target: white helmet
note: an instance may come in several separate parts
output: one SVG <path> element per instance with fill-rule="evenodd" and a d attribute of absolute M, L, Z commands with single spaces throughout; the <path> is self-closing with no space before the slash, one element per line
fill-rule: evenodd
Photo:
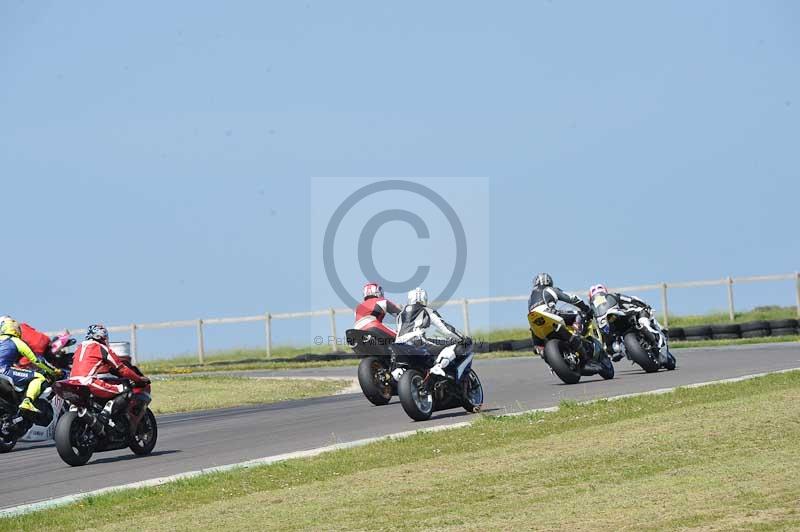
<path fill-rule="evenodd" d="M 428 297 L 427 293 L 423 288 L 418 287 L 413 290 L 409 291 L 407 296 L 409 305 L 417 304 L 418 303 L 426 307 L 428 303 Z"/>

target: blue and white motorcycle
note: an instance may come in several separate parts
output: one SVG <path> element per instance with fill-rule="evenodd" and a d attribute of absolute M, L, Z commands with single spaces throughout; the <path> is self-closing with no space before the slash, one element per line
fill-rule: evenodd
<path fill-rule="evenodd" d="M 35 404 L 41 413 L 34 415 L 22 415 L 18 408 L 25 396 L 26 386 L 17 386 L 10 378 L 0 374 L 0 453 L 10 452 L 19 440 L 31 442 L 53 440 L 56 423 L 66 409 L 63 399 L 53 393 L 52 382 L 46 382 Z M 62 379 L 68 378 L 72 355 L 76 341 L 65 333 L 58 337 L 54 337 L 50 352 L 44 358 L 48 364 L 62 370 Z"/>

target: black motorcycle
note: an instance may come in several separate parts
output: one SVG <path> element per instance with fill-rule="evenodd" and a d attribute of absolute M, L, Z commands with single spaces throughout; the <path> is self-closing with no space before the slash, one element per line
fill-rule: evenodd
<path fill-rule="evenodd" d="M 634 306 L 626 308 L 620 307 L 610 295 L 605 297 L 606 301 L 594 309 L 598 327 L 603 335 L 606 342 L 611 344 L 614 352 L 612 359 L 616 361 L 626 358 L 637 364 L 647 373 L 655 372 L 662 368 L 673 371 L 676 367 L 676 360 L 668 348 L 667 336 L 661 329 L 650 310 Z M 650 322 L 648 328 L 641 324 L 639 318 L 643 312 L 647 313 Z"/>
<path fill-rule="evenodd" d="M 379 332 L 350 329 L 346 331 L 346 340 L 356 354 L 364 355 L 358 367 L 358 380 L 364 396 L 374 405 L 379 406 L 388 404 L 393 396 L 397 394 L 397 383 L 392 376 L 392 356 L 389 346 L 393 343 L 394 339 Z"/>
<path fill-rule="evenodd" d="M 149 384 L 143 386 L 132 385 L 125 379 L 108 379 L 111 382 L 125 386 L 126 391 L 118 397 L 121 403 L 109 411 L 108 407 L 111 402 L 97 398 L 91 394 L 87 386 L 78 380 L 63 380 L 53 384 L 54 391 L 68 403 L 69 409 L 57 422 L 54 438 L 57 451 L 62 460 L 71 466 L 82 466 L 90 460 L 93 453 L 128 448 L 137 455 L 146 455 L 151 453 L 157 441 L 157 427 L 156 418 L 148 406 L 151 401 Z"/>
<path fill-rule="evenodd" d="M 463 407 L 467 411 L 473 413 L 479 412 L 484 400 L 483 388 L 476 372 L 472 368 L 473 356 L 471 340 L 467 338 L 459 344 L 456 359 L 445 368 L 445 376 L 440 376 L 429 372 L 434 365 L 436 356 L 425 349 L 406 344 L 392 344 L 389 348 L 395 356 L 395 365 L 404 371 L 398 382 L 398 394 L 402 406 L 407 415 L 417 422 L 429 419 L 434 411 Z"/>

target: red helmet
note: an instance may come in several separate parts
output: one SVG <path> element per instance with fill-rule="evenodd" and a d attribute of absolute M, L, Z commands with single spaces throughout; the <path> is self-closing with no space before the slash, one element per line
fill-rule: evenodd
<path fill-rule="evenodd" d="M 370 282 L 365 284 L 363 288 L 363 293 L 364 299 L 371 297 L 383 297 L 384 293 L 382 287 L 376 283 Z"/>
<path fill-rule="evenodd" d="M 607 288 L 603 285 L 602 284 L 598 284 L 592 286 L 589 291 L 589 299 L 591 300 L 596 294 L 600 293 L 607 294 L 608 292 Z"/>

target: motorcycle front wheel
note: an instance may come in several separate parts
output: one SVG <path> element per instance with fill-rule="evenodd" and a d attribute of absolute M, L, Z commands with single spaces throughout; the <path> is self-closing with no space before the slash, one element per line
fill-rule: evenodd
<path fill-rule="evenodd" d="M 81 466 L 86 464 L 91 458 L 93 454 L 95 437 L 88 425 L 78 416 L 77 412 L 69 411 L 60 417 L 56 426 L 54 438 L 58 454 L 64 462 L 71 466 Z"/>
<path fill-rule="evenodd" d="M 398 384 L 398 394 L 402 406 L 407 415 L 416 421 L 422 421 L 427 420 L 431 417 L 433 410 L 433 398 L 424 383 L 424 378 L 420 372 L 416 370 L 410 369 L 404 372 Z"/>
<path fill-rule="evenodd" d="M 615 370 L 612 362 L 609 357 L 604 355 L 600 361 L 600 365 L 604 368 L 598 373 L 602 378 L 606 380 L 613 379 L 615 374 Z"/>
<path fill-rule="evenodd" d="M 668 353 L 668 359 L 664 367 L 666 370 L 671 371 L 676 369 L 676 360 L 674 356 L 672 353 Z"/>
<path fill-rule="evenodd" d="M 156 419 L 151 410 L 148 407 L 145 414 L 137 426 L 136 433 L 132 435 L 129 441 L 129 447 L 135 454 L 143 456 L 151 453 L 156 444 L 158 433 Z"/>
<path fill-rule="evenodd" d="M 482 384 L 476 372 L 471 369 L 468 375 L 463 381 L 463 400 L 462 405 L 467 412 L 474 413 L 480 412 L 484 399 Z"/>
<path fill-rule="evenodd" d="M 624 335 L 624 342 L 626 350 L 631 359 L 643 369 L 647 373 L 657 372 L 659 368 L 659 363 L 650 356 L 642 347 L 639 339 L 636 333 L 630 332 Z"/>
<path fill-rule="evenodd" d="M 580 371 L 572 369 L 565 359 L 561 350 L 567 348 L 566 343 L 556 339 L 552 339 L 545 344 L 544 353 L 545 360 L 556 375 L 566 384 L 575 384 L 579 382 L 581 377 Z"/>

